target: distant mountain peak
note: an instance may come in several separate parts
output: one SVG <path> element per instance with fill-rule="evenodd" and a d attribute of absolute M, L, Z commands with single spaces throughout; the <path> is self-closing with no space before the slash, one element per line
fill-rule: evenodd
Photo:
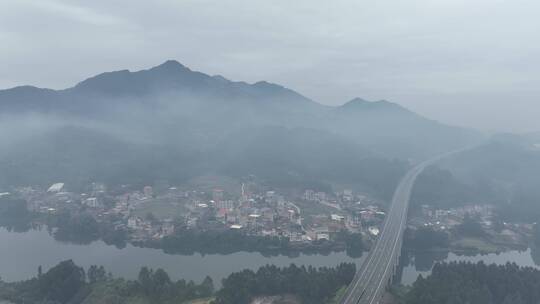
<path fill-rule="evenodd" d="M 255 83 L 254 82 L 253 87 L 265 89 L 270 90 L 280 90 L 285 89 L 283 86 L 265 81 L 259 81 Z"/>
<path fill-rule="evenodd" d="M 369 101 L 359 97 L 356 97 L 354 98 L 346 103 L 346 104 L 351 103 L 367 103 L 371 101 Z"/>
<path fill-rule="evenodd" d="M 266 81 L 262 80 L 264 81 L 259 81 L 253 84 L 256 86 L 275 86 L 282 87 L 276 84 L 272 83 L 271 83 L 267 81 Z"/>
<path fill-rule="evenodd" d="M 340 108 L 351 110 L 355 109 L 362 110 L 397 110 L 410 112 L 407 109 L 395 103 L 386 100 L 370 101 L 357 97 L 342 105 Z"/>
<path fill-rule="evenodd" d="M 155 70 L 174 71 L 178 71 L 189 70 L 189 68 L 188 68 L 176 60 L 168 60 L 163 63 L 157 66 L 150 69 L 151 70 Z"/>
<path fill-rule="evenodd" d="M 213 75 L 212 78 L 222 83 L 227 83 L 231 81 L 221 75 Z"/>

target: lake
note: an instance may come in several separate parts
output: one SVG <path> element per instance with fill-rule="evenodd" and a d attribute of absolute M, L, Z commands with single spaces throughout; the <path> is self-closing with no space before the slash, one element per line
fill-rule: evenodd
<path fill-rule="evenodd" d="M 17 281 L 27 279 L 36 275 L 38 267 L 42 265 L 44 272 L 51 267 L 66 259 L 73 259 L 76 264 L 86 269 L 91 265 L 102 265 L 116 277 L 121 277 L 132 279 L 136 278 L 141 267 L 162 268 L 168 272 L 172 279 L 183 279 L 201 282 L 207 274 L 212 277 L 216 286 L 220 285 L 221 279 L 232 273 L 247 268 L 255 270 L 267 264 L 272 264 L 280 266 L 287 266 L 292 263 L 299 265 L 325 266 L 332 267 L 344 262 L 355 262 L 359 266 L 363 258 L 355 259 L 348 256 L 343 252 L 325 255 L 319 254 L 301 254 L 295 257 L 279 256 L 266 257 L 258 253 L 242 252 L 224 255 L 216 254 L 203 255 L 199 254 L 189 255 L 177 255 L 167 254 L 158 249 L 140 248 L 129 245 L 122 249 L 107 245 L 100 240 L 87 245 L 80 245 L 58 242 L 44 230 L 32 230 L 22 233 L 9 232 L 4 229 L 0 229 L 0 277 L 5 281 Z"/>
<path fill-rule="evenodd" d="M 502 265 L 508 262 L 513 262 L 520 266 L 528 266 L 540 269 L 540 251 L 535 248 L 530 248 L 523 251 L 513 250 L 500 253 L 484 254 L 471 254 L 467 255 L 448 252 L 413 252 L 403 253 L 403 262 L 404 266 L 402 272 L 400 282 L 405 285 L 411 285 L 421 273 L 424 277 L 429 275 L 433 266 L 437 262 L 445 262 L 462 261 L 475 263 L 481 261 L 487 264 L 495 264 Z"/>

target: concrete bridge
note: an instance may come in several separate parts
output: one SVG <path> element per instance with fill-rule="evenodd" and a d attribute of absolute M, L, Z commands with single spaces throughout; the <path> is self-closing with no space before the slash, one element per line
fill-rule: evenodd
<path fill-rule="evenodd" d="M 403 235 L 406 226 L 408 207 L 412 189 L 419 174 L 428 166 L 445 157 L 464 150 L 460 150 L 445 154 L 417 165 L 407 172 L 400 182 L 395 192 L 381 232 L 378 239 L 360 268 L 358 270 L 353 280 L 349 285 L 346 292 L 341 301 L 342 304 L 373 304 L 378 303 L 395 274 L 399 264 L 402 245 Z"/>

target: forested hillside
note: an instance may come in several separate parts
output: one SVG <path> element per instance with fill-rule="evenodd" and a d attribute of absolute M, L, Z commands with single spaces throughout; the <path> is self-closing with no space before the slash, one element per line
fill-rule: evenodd
<path fill-rule="evenodd" d="M 218 175 L 238 178 L 248 175 L 255 175 L 273 184 L 296 186 L 313 181 L 352 184 L 379 197 L 388 198 L 397 181 L 405 171 L 407 159 L 417 160 L 470 143 L 479 137 L 476 132 L 444 125 L 416 114 L 396 104 L 385 101 L 368 101 L 357 99 L 337 107 L 324 106 L 282 86 L 262 81 L 252 84 L 237 82 L 191 70 L 175 61 L 168 61 L 151 69 L 132 72 L 126 70 L 103 73 L 85 80 L 66 90 L 50 90 L 25 86 L 0 91 L 0 139 L 5 147 L 0 153 L 0 188 L 25 185 L 46 185 L 59 181 L 68 181 L 74 187 L 96 181 L 112 184 L 151 184 L 157 180 L 178 184 L 203 175 Z"/>

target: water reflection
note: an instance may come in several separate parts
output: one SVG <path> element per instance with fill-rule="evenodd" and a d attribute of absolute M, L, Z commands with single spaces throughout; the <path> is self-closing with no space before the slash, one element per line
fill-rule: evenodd
<path fill-rule="evenodd" d="M 531 255 L 532 259 L 535 264 L 535 265 L 539 266 L 540 264 L 540 249 L 538 245 L 534 245 L 530 247 Z"/>
<path fill-rule="evenodd" d="M 218 286 L 222 278 L 234 272 L 247 268 L 256 269 L 267 264 L 272 264 L 282 267 L 291 264 L 320 267 L 324 266 L 333 267 L 343 262 L 355 262 L 359 266 L 363 258 L 353 259 L 344 252 L 323 254 L 301 254 L 291 257 L 281 255 L 265 256 L 259 253 L 240 252 L 226 255 L 218 254 L 211 254 L 171 255 L 157 249 L 135 247 L 129 244 L 123 249 L 108 245 L 101 241 L 95 241 L 88 245 L 80 245 L 58 242 L 45 230 L 32 230 L 22 233 L 15 233 L 0 229 L 0 274 L 1 278 L 7 281 L 16 281 L 26 279 L 35 276 L 40 265 L 45 269 L 52 267 L 62 260 L 73 259 L 75 263 L 86 268 L 92 265 L 102 265 L 116 276 L 132 279 L 136 277 L 141 266 L 166 269 L 174 280 L 182 278 L 199 282 L 207 275 L 211 276 Z"/>
<path fill-rule="evenodd" d="M 420 252 L 410 251 L 403 252 L 399 274 L 398 281 L 405 285 L 412 285 L 419 275 L 425 276 L 429 275 L 435 263 L 440 262 L 445 262 L 462 261 L 475 263 L 481 261 L 487 264 L 495 264 L 502 265 L 508 262 L 513 262 L 520 266 L 528 266 L 540 269 L 540 248 L 534 246 L 524 251 L 514 250 L 498 253 L 483 254 L 472 252 L 465 252 L 455 253 L 447 251 L 424 251 Z"/>

